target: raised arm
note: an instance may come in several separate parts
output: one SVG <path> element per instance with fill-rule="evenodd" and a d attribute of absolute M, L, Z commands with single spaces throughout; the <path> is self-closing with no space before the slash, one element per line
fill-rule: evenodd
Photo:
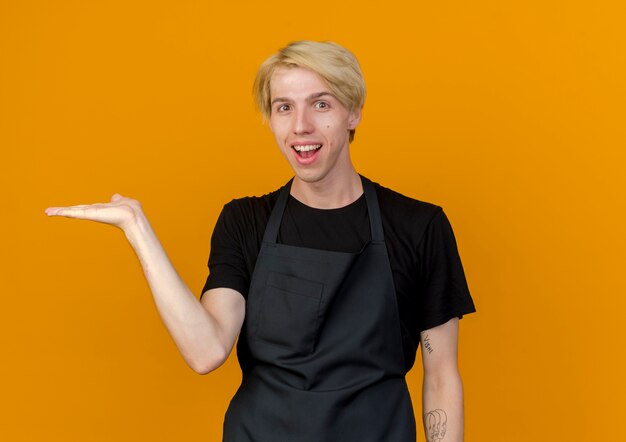
<path fill-rule="evenodd" d="M 446 323 L 422 332 L 420 337 L 424 370 L 422 407 L 424 429 L 427 442 L 462 442 L 464 435 L 463 387 L 457 364 L 458 318 L 454 318 Z"/>
<path fill-rule="evenodd" d="M 152 292 L 155 304 L 164 323 L 188 365 L 195 371 L 201 374 L 207 373 L 221 366 L 230 353 L 243 323 L 245 312 L 245 300 L 236 290 L 224 288 L 210 290 L 202 297 L 202 303 L 197 299 L 177 273 L 142 210 L 141 205 L 138 201 L 115 194 L 108 203 L 62 207 L 50 207 L 45 210 L 48 215 L 90 220 L 113 225 L 122 229 L 138 257 Z"/>

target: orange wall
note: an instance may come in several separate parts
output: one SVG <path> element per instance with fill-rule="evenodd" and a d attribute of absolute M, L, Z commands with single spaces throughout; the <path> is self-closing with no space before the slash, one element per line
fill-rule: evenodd
<path fill-rule="evenodd" d="M 0 440 L 131 441 L 220 440 L 222 416 L 240 377 L 234 357 L 222 369 L 203 378 L 187 367 L 160 321 L 136 258 L 119 229 L 89 222 L 45 217 L 45 206 L 107 201 L 115 191 L 139 199 L 181 276 L 198 295 L 204 283 L 211 231 L 222 205 L 234 197 L 271 191 L 289 179 L 291 172 L 252 105 L 251 84 L 258 63 L 281 46 L 294 39 L 334 40 L 352 49 L 361 61 L 369 91 L 363 121 L 351 149 L 359 172 L 410 196 L 442 205 L 453 224 L 471 290 L 479 311 L 461 321 L 460 362 L 466 395 L 466 441 L 571 441 L 618 440 L 626 390 L 622 320 L 625 308 L 625 111 L 624 11 L 621 1 L 540 1 L 364 2 L 360 1 L 266 2 L 0 0 L 0 183 L 3 189 L 2 232 L 1 384 Z M 408 377 L 418 411 L 421 374 L 418 366 Z"/>

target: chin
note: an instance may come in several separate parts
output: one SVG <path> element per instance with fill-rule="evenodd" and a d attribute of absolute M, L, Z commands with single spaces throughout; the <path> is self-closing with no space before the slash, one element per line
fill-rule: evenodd
<path fill-rule="evenodd" d="M 294 168 L 294 172 L 296 176 L 299 180 L 310 184 L 314 183 L 319 181 L 324 177 L 317 173 L 310 171 L 302 171 Z"/>

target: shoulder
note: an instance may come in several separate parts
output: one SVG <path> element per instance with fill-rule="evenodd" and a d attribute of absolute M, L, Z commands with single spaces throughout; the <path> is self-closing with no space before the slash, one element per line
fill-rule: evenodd
<path fill-rule="evenodd" d="M 258 231 L 263 232 L 273 208 L 277 200 L 282 188 L 280 188 L 260 196 L 248 196 L 236 198 L 225 204 L 222 210 L 220 217 L 221 221 L 224 225 L 231 233 L 241 235 L 249 235 L 254 232 Z"/>
<path fill-rule="evenodd" d="M 414 241 L 418 241 L 429 225 L 444 216 L 442 207 L 436 204 L 424 201 L 410 197 L 386 187 L 378 183 L 374 182 L 384 223 L 389 226 L 398 234 L 410 234 Z"/>
<path fill-rule="evenodd" d="M 249 213 L 254 213 L 268 211 L 270 212 L 275 204 L 281 189 L 281 188 L 260 196 L 246 196 L 232 199 L 232 200 L 224 205 L 224 210 L 233 215 L 241 215 Z"/>

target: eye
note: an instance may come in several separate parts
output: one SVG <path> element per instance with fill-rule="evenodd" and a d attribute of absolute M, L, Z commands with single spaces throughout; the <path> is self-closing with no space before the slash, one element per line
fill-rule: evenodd
<path fill-rule="evenodd" d="M 325 109 L 329 108 L 329 103 L 324 101 L 319 101 L 315 103 L 315 107 L 319 109 Z"/>
<path fill-rule="evenodd" d="M 277 109 L 278 112 L 284 112 L 288 110 L 290 108 L 288 104 L 282 104 L 278 106 Z"/>

